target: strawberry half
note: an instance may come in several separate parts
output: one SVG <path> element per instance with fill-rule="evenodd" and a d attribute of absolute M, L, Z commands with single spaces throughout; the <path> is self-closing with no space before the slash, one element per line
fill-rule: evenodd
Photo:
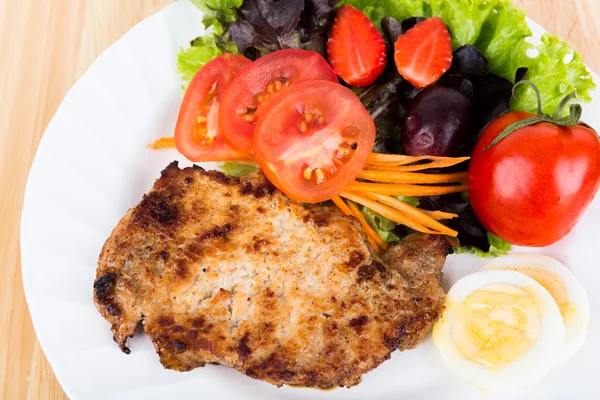
<path fill-rule="evenodd" d="M 383 37 L 373 24 L 361 11 L 350 5 L 342 5 L 338 10 L 328 38 L 327 47 L 329 62 L 337 75 L 350 85 L 361 87 L 371 85 L 386 67 L 386 49 Z"/>
<path fill-rule="evenodd" d="M 451 38 L 446 26 L 440 18 L 433 17 L 419 23 L 398 38 L 394 46 L 395 51 L 394 58 L 399 73 L 415 87 L 420 88 L 428 86 L 436 82 L 450 67 L 452 63 L 452 55 Z"/>

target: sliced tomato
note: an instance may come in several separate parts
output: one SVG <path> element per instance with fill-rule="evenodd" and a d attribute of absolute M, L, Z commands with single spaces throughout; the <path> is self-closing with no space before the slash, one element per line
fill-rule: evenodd
<path fill-rule="evenodd" d="M 236 151 L 249 157 L 253 155 L 253 136 L 256 124 L 255 116 L 258 108 L 268 108 L 267 104 L 282 92 L 299 83 L 314 80 L 326 80 L 338 83 L 336 74 L 325 60 L 317 53 L 311 51 L 292 49 L 287 49 L 274 52 L 260 58 L 254 62 L 237 76 L 222 96 L 222 106 L 218 119 L 226 141 Z"/>
<path fill-rule="evenodd" d="M 299 201 L 312 203 L 326 200 L 339 193 L 358 176 L 373 148 L 375 137 L 375 128 L 372 118 L 356 95 L 350 89 L 329 81 L 308 81 L 289 89 L 262 111 L 254 135 L 255 156 L 263 171 L 273 184 L 290 197 Z"/>
<path fill-rule="evenodd" d="M 245 158 L 226 144 L 220 131 L 218 120 L 221 96 L 224 90 L 238 73 L 252 62 L 244 57 L 232 54 L 223 54 L 206 63 L 194 76 L 185 93 L 180 109 L 175 131 L 175 143 L 178 151 L 191 161 L 197 162 L 202 161 L 218 161 L 239 160 Z"/>

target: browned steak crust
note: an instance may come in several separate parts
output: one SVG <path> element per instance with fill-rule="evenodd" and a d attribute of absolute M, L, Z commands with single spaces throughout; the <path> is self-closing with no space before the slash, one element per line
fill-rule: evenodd
<path fill-rule="evenodd" d="M 357 222 L 334 207 L 304 205 L 289 199 L 273 187 L 260 171 L 240 179 L 197 167 L 181 169 L 174 163 L 167 167 L 140 204 L 126 213 L 103 246 L 94 285 L 94 301 L 99 311 L 111 324 L 115 341 L 127 352 L 126 342 L 140 322 L 155 346 L 161 362 L 167 368 L 184 371 L 212 362 L 232 367 L 250 376 L 277 385 L 286 384 L 325 388 L 357 385 L 363 375 L 390 357 L 392 350 L 414 347 L 436 320 L 443 307 L 441 269 L 450 248 L 446 240 L 440 237 L 414 235 L 390 250 L 386 263 L 374 255 Z"/>

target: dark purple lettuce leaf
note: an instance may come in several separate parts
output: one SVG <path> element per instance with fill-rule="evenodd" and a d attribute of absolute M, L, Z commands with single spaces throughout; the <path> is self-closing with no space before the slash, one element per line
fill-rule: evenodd
<path fill-rule="evenodd" d="M 459 91 L 468 98 L 472 105 L 475 100 L 474 88 L 472 82 L 468 79 L 461 75 L 457 74 L 445 74 L 438 82 L 439 85 L 442 86 L 455 89 Z"/>
<path fill-rule="evenodd" d="M 496 75 L 490 73 L 483 76 L 471 76 L 471 82 L 473 83 L 474 95 L 474 139 L 478 138 L 488 124 L 503 114 L 509 111 L 513 85 L 513 83 Z"/>
<path fill-rule="evenodd" d="M 268 0 L 245 0 L 240 10 L 242 18 L 229 26 L 229 34 L 231 38 L 237 45 L 239 52 L 252 59 L 259 55 L 285 48 L 296 48 L 300 45 L 299 34 L 294 30 L 300 20 L 300 16 L 304 8 L 304 2 L 300 0 L 282 0 L 278 1 Z"/>
<path fill-rule="evenodd" d="M 327 35 L 335 16 L 336 10 L 335 6 L 340 0 L 305 0 L 305 7 L 300 19 L 300 22 L 296 28 L 300 36 L 300 39 L 303 44 L 302 49 L 314 51 L 320 54 L 327 60 L 327 50 L 326 46 L 327 40 Z"/>
<path fill-rule="evenodd" d="M 402 81 L 401 77 L 384 83 L 372 86 L 364 90 L 359 89 L 357 94 L 362 103 L 373 119 L 376 129 L 376 141 L 373 151 L 383 153 L 397 153 L 401 151 L 401 126 L 400 121 L 404 113 L 404 109 L 397 93 L 398 86 Z"/>
<path fill-rule="evenodd" d="M 524 79 L 528 71 L 528 68 L 524 67 L 519 67 L 521 68 L 518 68 L 515 74 L 515 83 L 516 83 Z"/>
<path fill-rule="evenodd" d="M 271 40 L 276 40 L 277 35 L 283 37 L 289 35 L 296 27 L 300 20 L 300 16 L 304 8 L 304 2 L 301 0 L 245 0 L 240 10 L 244 19 L 265 37 Z"/>
<path fill-rule="evenodd" d="M 304 50 L 308 50 L 316 52 L 320 54 L 323 58 L 327 60 L 327 38 L 325 34 L 319 35 L 321 34 L 317 34 L 312 36 L 308 42 L 304 43 L 302 47 Z"/>
<path fill-rule="evenodd" d="M 468 45 L 461 46 L 453 52 L 452 66 L 450 70 L 452 74 L 481 75 L 485 75 L 489 73 L 490 69 L 488 61 L 484 55 L 474 46 L 466 44 Z"/>
<path fill-rule="evenodd" d="M 407 32 L 407 31 L 413 27 L 418 23 L 423 21 L 427 19 L 428 18 L 422 17 L 411 17 L 406 19 L 401 22 L 402 32 L 403 33 Z"/>
<path fill-rule="evenodd" d="M 381 20 L 381 26 L 388 43 L 394 44 L 397 40 L 400 35 L 404 32 L 402 26 L 400 22 L 394 18 L 389 16 L 385 17 Z"/>
<path fill-rule="evenodd" d="M 301 41 L 305 43 L 309 42 L 314 35 L 319 35 L 326 34 L 335 16 L 335 6 L 340 0 L 305 0 L 304 5 L 304 9 L 300 17 L 300 21 L 296 28 L 300 35 Z"/>
<path fill-rule="evenodd" d="M 326 36 L 335 14 L 335 5 L 340 0 L 245 0 L 241 8 L 241 19 L 229 26 L 229 33 L 231 38 L 236 44 L 240 53 L 253 60 L 266 53 L 287 48 L 302 48 L 318 52 L 322 55 L 326 56 Z"/>
<path fill-rule="evenodd" d="M 496 75 L 490 73 L 483 76 L 471 76 L 471 80 L 473 84 L 475 97 L 474 104 L 475 130 L 473 139 L 477 140 L 488 124 L 497 118 L 510 110 L 510 104 L 512 95 L 513 83 Z M 523 79 L 528 69 L 523 67 L 516 70 L 515 83 Z"/>
<path fill-rule="evenodd" d="M 457 214 L 458 218 L 449 219 L 447 224 L 450 228 L 455 230 L 459 233 L 457 237 L 461 246 L 475 246 L 484 252 L 488 252 L 490 248 L 490 244 L 488 240 L 487 231 L 483 225 L 479 221 L 467 199 L 462 193 L 448 195 L 438 196 L 419 197 L 419 207 L 428 210 L 440 210 Z"/>

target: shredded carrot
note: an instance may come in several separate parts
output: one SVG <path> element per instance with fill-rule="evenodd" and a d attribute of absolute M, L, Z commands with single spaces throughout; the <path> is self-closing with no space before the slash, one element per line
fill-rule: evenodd
<path fill-rule="evenodd" d="M 372 194 L 370 193 L 366 196 L 376 201 L 390 207 L 403 213 L 411 218 L 415 221 L 429 228 L 433 229 L 450 236 L 456 236 L 457 232 L 440 223 L 421 210 L 394 197 L 378 194 Z"/>
<path fill-rule="evenodd" d="M 381 254 L 381 250 L 374 241 L 372 237 L 369 235 L 367 235 L 367 238 L 370 244 L 377 254 L 379 255 Z"/>
<path fill-rule="evenodd" d="M 463 184 L 450 186 L 425 186 L 406 184 L 391 184 L 381 183 L 359 182 L 356 181 L 349 184 L 346 188 L 347 191 L 369 193 L 374 193 L 391 195 L 396 196 L 431 196 L 448 194 L 461 192 L 467 190 L 467 185 Z"/>
<path fill-rule="evenodd" d="M 359 193 L 345 191 L 338 194 L 342 197 L 363 205 L 393 221 L 407 226 L 415 230 L 425 233 L 436 234 L 442 233 L 432 229 L 431 229 L 418 222 L 401 212 L 392 208 L 379 203 Z"/>
<path fill-rule="evenodd" d="M 340 209 L 344 214 L 348 216 L 353 215 L 352 211 L 340 197 L 336 195 L 331 198 L 335 205 L 340 208 Z"/>
<path fill-rule="evenodd" d="M 434 161 L 422 163 L 412 164 L 399 165 L 392 163 L 386 163 L 366 164 L 364 169 L 369 170 L 382 170 L 400 172 L 411 172 L 437 168 L 444 168 L 456 165 L 469 159 L 467 157 L 461 158 L 453 159 L 446 161 Z"/>
<path fill-rule="evenodd" d="M 434 162 L 448 166 L 456 165 L 469 159 L 469 157 L 450 157 L 428 156 L 415 156 L 399 155 L 376 153 L 371 153 L 367 160 L 367 165 L 385 165 L 390 166 L 397 165 L 395 166 L 411 164 L 423 161 L 427 161 Z"/>
<path fill-rule="evenodd" d="M 158 139 L 153 143 L 149 145 L 150 148 L 154 150 L 171 148 L 175 148 L 176 147 L 175 142 L 175 138 L 173 137 L 165 137 Z"/>
<path fill-rule="evenodd" d="M 460 246 L 460 242 L 459 241 L 456 237 L 446 236 L 446 238 L 450 244 L 454 247 Z"/>
<path fill-rule="evenodd" d="M 381 237 L 378 233 L 373 230 L 366 220 L 363 215 L 354 204 L 348 202 L 348 206 L 355 218 L 359 220 L 366 234 L 371 237 L 378 247 L 384 251 L 387 250 L 387 244 Z"/>
<path fill-rule="evenodd" d="M 459 216 L 457 214 L 439 211 L 435 211 L 423 210 L 422 211 L 431 217 L 437 220 L 438 220 L 450 219 L 455 218 Z"/>
<path fill-rule="evenodd" d="M 463 172 L 446 174 L 429 174 L 425 173 L 403 172 L 377 171 L 361 170 L 358 175 L 358 178 L 371 181 L 383 183 L 400 183 L 423 184 L 446 183 L 461 183 L 467 180 L 467 172 Z"/>

